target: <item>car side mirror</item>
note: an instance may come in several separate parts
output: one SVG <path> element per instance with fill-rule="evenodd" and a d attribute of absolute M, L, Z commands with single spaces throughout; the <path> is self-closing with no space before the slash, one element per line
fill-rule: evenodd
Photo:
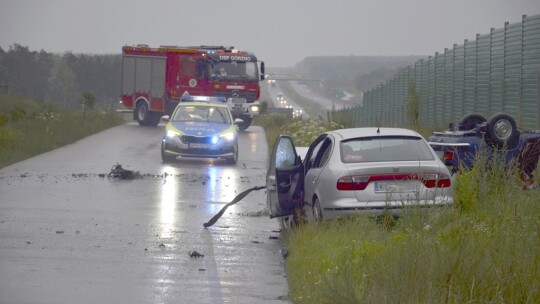
<path fill-rule="evenodd" d="M 244 123 L 244 120 L 240 118 L 236 118 L 234 121 L 234 124 L 238 125 Z"/>
<path fill-rule="evenodd" d="M 261 61 L 261 65 L 260 67 L 261 71 L 260 80 L 264 80 L 265 78 L 265 65 L 263 61 Z"/>
<path fill-rule="evenodd" d="M 170 116 L 169 115 L 165 115 L 161 117 L 161 120 L 167 122 L 170 120 Z"/>

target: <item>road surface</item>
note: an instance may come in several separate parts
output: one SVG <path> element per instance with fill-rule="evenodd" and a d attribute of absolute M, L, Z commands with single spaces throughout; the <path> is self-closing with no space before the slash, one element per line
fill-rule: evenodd
<path fill-rule="evenodd" d="M 253 192 L 242 201 L 231 207 L 215 225 L 207 229 L 202 226 L 237 194 L 251 187 L 264 185 L 268 151 L 263 129 L 253 126 L 239 134 L 240 152 L 238 165 L 229 165 L 224 162 L 204 159 L 181 159 L 171 164 L 162 164 L 159 146 L 163 127 L 147 128 L 129 123 L 86 138 L 75 143 L 10 166 L 0 170 L 0 303 L 287 303 L 287 284 L 278 221 L 267 218 L 265 190 Z M 121 180 L 107 177 L 111 167 L 117 163 L 140 174 L 135 179 Z M 188 253 L 196 252 L 205 256 L 191 257 Z"/>

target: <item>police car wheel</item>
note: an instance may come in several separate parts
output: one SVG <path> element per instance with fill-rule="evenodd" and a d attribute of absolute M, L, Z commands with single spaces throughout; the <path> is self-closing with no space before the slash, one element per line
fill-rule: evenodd
<path fill-rule="evenodd" d="M 166 163 L 167 162 L 171 162 L 175 160 L 177 158 L 173 155 L 170 155 L 165 152 L 164 149 L 164 144 L 162 144 L 161 147 L 161 155 L 162 161 Z"/>
<path fill-rule="evenodd" d="M 227 159 L 228 163 L 232 164 L 236 164 L 238 160 L 238 146 L 235 146 L 234 149 L 233 156 Z"/>

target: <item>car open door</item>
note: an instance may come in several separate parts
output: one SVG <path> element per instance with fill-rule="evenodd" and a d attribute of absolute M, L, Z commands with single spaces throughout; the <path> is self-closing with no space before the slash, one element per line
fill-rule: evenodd
<path fill-rule="evenodd" d="M 303 187 L 304 185 L 303 166 L 299 156 L 297 154 L 292 138 L 287 135 L 280 135 L 277 139 L 272 153 L 266 179 L 267 193 L 267 205 L 271 218 L 292 215 L 295 209 L 302 206 L 303 202 Z"/>

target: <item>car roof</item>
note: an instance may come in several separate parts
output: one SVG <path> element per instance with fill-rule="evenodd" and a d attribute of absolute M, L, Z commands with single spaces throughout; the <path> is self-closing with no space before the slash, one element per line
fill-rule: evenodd
<path fill-rule="evenodd" d="M 409 129 L 399 128 L 388 128 L 365 127 L 361 128 L 350 128 L 334 130 L 327 133 L 333 134 L 342 140 L 361 137 L 389 136 L 412 136 L 424 138 L 420 134 L 415 131 Z"/>

